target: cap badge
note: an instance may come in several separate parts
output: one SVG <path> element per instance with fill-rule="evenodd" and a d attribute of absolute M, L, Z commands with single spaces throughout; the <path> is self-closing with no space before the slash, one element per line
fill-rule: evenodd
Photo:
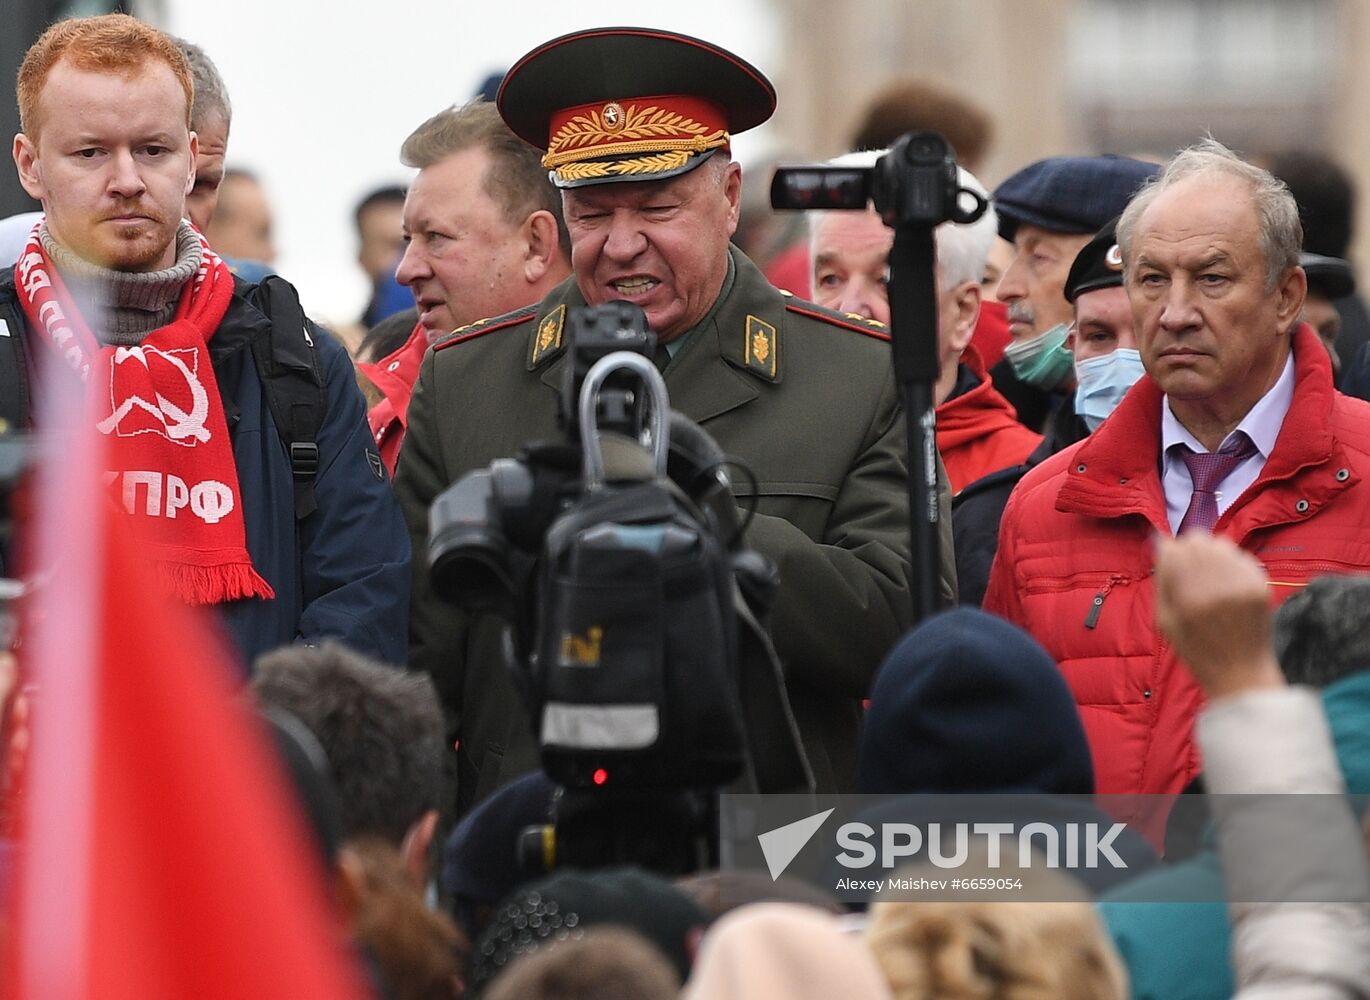
<path fill-rule="evenodd" d="M 1120 248 L 1118 244 L 1112 244 L 1104 255 L 1104 263 L 1110 270 L 1117 271 L 1121 271 L 1123 263 Z"/>
<path fill-rule="evenodd" d="M 570 109 L 555 117 L 542 165 L 556 172 L 559 182 L 569 182 L 678 171 L 690 162 L 691 157 L 726 145 L 730 139 L 720 112 L 715 116 L 707 104 L 682 98 L 647 99 L 624 106 L 616 101 Z"/>

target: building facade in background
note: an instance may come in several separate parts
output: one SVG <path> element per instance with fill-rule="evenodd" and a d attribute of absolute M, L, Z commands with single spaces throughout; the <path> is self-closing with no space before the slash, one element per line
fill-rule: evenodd
<path fill-rule="evenodd" d="M 826 0 L 769 0 L 783 24 L 788 62 L 774 74 L 781 98 L 776 119 L 788 155 L 823 158 L 842 151 L 866 100 L 894 75 L 934 77 L 993 109 L 997 136 L 980 176 L 991 187 L 1020 166 L 1046 155 L 1112 152 L 1163 157 L 1207 133 L 1251 156 L 1299 148 L 1327 153 L 1353 175 L 1360 191 L 1355 254 L 1363 286 L 1370 277 L 1370 67 L 1360 54 L 1370 50 L 1370 0 L 981 0 L 861 0 L 861 4 L 838 8 Z"/>

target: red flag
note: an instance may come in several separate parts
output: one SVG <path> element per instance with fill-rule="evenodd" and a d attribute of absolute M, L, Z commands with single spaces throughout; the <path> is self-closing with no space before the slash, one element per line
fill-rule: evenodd
<path fill-rule="evenodd" d="M 202 613 L 165 598 L 94 471 L 104 468 L 100 439 L 79 433 L 44 465 L 38 491 L 37 564 L 53 571 L 37 588 L 23 666 L 35 685 L 30 749 L 3 987 L 14 1000 L 149 1000 L 261 1000 L 271 998 L 346 1000 L 370 995 L 348 951 L 340 918 L 330 911 L 322 863 L 263 728 L 239 689 L 231 659 Z"/>

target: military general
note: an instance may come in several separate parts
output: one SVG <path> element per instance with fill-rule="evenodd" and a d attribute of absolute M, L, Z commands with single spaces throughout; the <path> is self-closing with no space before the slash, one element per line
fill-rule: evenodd
<path fill-rule="evenodd" d="M 672 407 L 699 423 L 756 477 L 735 487 L 742 505 L 756 505 L 746 540 L 778 565 L 781 583 L 770 625 L 801 734 L 820 790 L 851 789 L 862 700 L 881 657 L 912 621 L 904 422 L 892 373 L 888 333 L 880 324 L 823 309 L 780 293 L 729 240 L 737 225 L 742 170 L 730 157 L 731 135 L 764 122 L 775 108 L 775 92 L 766 77 L 742 59 L 709 43 L 654 29 L 608 28 L 578 32 L 540 45 L 517 62 L 501 84 L 496 104 L 512 131 L 546 153 L 542 162 L 561 191 L 571 243 L 573 276 L 538 303 L 457 331 L 428 351 L 416 387 L 395 483 L 418 553 L 427 551 L 428 509 L 436 495 L 463 474 L 514 453 L 528 440 L 558 438 L 556 419 L 568 310 L 619 300 L 639 304 L 670 358 L 661 358 Z M 431 672 L 442 692 L 458 744 L 458 798 L 461 811 L 537 763 L 531 728 L 500 657 L 500 621 L 464 615 L 432 594 L 422 556 L 416 564 L 411 631 L 411 665 Z M 943 474 L 942 592 L 955 594 Z"/>

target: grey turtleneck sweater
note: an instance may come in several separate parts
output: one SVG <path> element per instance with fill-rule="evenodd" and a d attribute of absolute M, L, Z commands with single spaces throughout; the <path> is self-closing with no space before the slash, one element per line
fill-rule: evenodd
<path fill-rule="evenodd" d="M 182 220 L 176 239 L 176 261 L 170 268 L 149 272 L 121 272 L 99 267 L 79 257 L 56 242 L 44 224 L 38 233 L 43 248 L 76 301 L 86 309 L 95 302 L 96 315 L 85 317 L 92 330 L 103 343 L 119 346 L 137 346 L 149 333 L 171 322 L 186 283 L 197 273 L 202 261 L 202 249 L 198 238 L 188 223 Z"/>

